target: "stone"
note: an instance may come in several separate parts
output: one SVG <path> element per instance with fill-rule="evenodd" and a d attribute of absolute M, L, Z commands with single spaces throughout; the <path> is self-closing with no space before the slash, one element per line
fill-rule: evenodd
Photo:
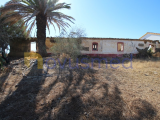
<path fill-rule="evenodd" d="M 147 73 L 145 73 L 145 76 L 149 76 L 149 74 Z"/>
<path fill-rule="evenodd" d="M 87 113 L 88 112 L 84 112 L 85 116 Z"/>
<path fill-rule="evenodd" d="M 43 65 L 43 70 L 46 75 L 48 72 L 48 65 L 44 64 Z"/>
<path fill-rule="evenodd" d="M 156 71 L 153 72 L 156 76 L 157 72 Z"/>

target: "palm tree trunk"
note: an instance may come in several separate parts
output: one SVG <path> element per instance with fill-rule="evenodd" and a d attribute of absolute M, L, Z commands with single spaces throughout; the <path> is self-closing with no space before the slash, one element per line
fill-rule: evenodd
<path fill-rule="evenodd" d="M 46 57 L 47 55 L 45 42 L 46 40 L 46 26 L 47 18 L 43 13 L 39 13 L 36 17 L 37 32 L 37 36 L 38 46 L 38 52 L 42 57 Z"/>

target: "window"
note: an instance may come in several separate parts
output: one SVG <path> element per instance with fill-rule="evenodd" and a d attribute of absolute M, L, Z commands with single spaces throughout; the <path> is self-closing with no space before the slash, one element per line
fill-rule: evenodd
<path fill-rule="evenodd" d="M 89 47 L 82 47 L 82 50 L 87 51 L 89 51 Z"/>
<path fill-rule="evenodd" d="M 98 51 L 98 43 L 92 43 L 92 50 L 94 51 Z"/>
<path fill-rule="evenodd" d="M 143 43 L 139 43 L 138 46 L 143 47 L 145 45 Z"/>
<path fill-rule="evenodd" d="M 119 52 L 123 52 L 124 50 L 124 43 L 122 42 L 118 42 L 117 45 L 117 51 Z"/>

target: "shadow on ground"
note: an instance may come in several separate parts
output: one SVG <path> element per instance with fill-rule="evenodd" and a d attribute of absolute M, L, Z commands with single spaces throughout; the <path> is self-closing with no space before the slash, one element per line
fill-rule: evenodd
<path fill-rule="evenodd" d="M 45 79 L 46 78 L 41 77 L 41 78 L 35 80 L 31 79 L 26 79 L 26 77 L 20 81 L 18 85 L 16 85 L 17 89 L 9 96 L 7 96 L 5 100 L 0 104 L 0 119 L 10 120 L 33 119 L 38 118 L 38 115 L 37 117 L 35 111 L 36 107 L 36 95 L 37 95 L 39 91 L 41 86 L 43 83 Z M 31 76 L 29 75 L 36 69 L 31 69 L 27 76 Z M 42 70 L 39 70 L 39 72 L 42 72 Z"/>
<path fill-rule="evenodd" d="M 2 92 L 2 86 L 3 86 L 6 79 L 8 78 L 9 74 L 7 73 L 3 75 L 0 77 L 0 92 Z"/>
<path fill-rule="evenodd" d="M 46 77 L 41 77 L 34 79 L 29 79 L 23 78 L 16 87 L 17 87 L 16 91 L 6 98 L 0 105 L 0 119 L 11 120 L 54 120 L 70 120 L 74 119 L 80 120 L 85 119 L 94 120 L 92 119 L 111 120 L 140 120 L 147 119 L 149 120 L 154 119 L 158 119 L 157 111 L 151 104 L 144 100 L 139 99 L 132 101 L 131 105 L 127 105 L 121 96 L 121 92 L 116 84 L 111 85 L 106 82 L 101 80 L 101 78 L 96 77 L 96 70 L 90 69 L 75 69 L 73 70 L 69 69 L 67 74 L 63 71 L 59 72 L 56 77 L 56 79 L 47 79 L 49 84 L 44 87 Z M 33 68 L 27 76 L 29 76 L 35 71 Z M 43 71 L 39 70 L 39 71 L 40 74 Z"/>
<path fill-rule="evenodd" d="M 9 71 L 12 71 L 12 68 L 5 68 L 4 71 L 0 71 L 1 76 L 0 79 L 0 92 L 3 92 L 2 86 L 6 86 L 4 84 L 7 79 L 8 78 L 10 74 Z"/>

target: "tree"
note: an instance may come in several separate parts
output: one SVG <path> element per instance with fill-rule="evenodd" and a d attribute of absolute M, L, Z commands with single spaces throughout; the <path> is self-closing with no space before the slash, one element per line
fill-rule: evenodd
<path fill-rule="evenodd" d="M 80 50 L 81 52 L 82 47 L 81 42 L 82 44 L 82 38 L 86 36 L 85 31 L 83 29 L 79 28 L 73 28 L 75 29 L 71 29 L 69 33 L 66 32 L 62 30 L 62 32 L 61 32 L 59 37 L 55 38 L 55 44 L 52 48 L 51 46 L 51 50 L 55 55 L 60 57 L 61 62 L 65 62 L 63 61 L 67 58 L 73 59 L 71 60 L 76 60 L 79 55 L 81 55 L 81 54 Z"/>
<path fill-rule="evenodd" d="M 1 8 L 2 14 L 3 12 L 2 17 L 4 16 L 8 18 L 4 21 L 7 22 L 11 22 L 11 24 L 13 24 L 20 20 L 18 19 L 23 19 L 24 21 L 22 25 L 25 25 L 29 26 L 28 31 L 28 35 L 30 31 L 31 32 L 32 29 L 35 25 L 36 23 L 37 31 L 38 48 L 38 52 L 43 56 L 46 56 L 46 47 L 45 43 L 46 37 L 46 27 L 47 27 L 49 31 L 49 25 L 51 24 L 55 29 L 55 23 L 58 27 L 60 31 L 60 28 L 66 29 L 64 28 L 71 26 L 65 21 L 69 21 L 73 23 L 74 18 L 70 16 L 64 14 L 58 11 L 58 10 L 65 9 L 70 9 L 70 4 L 62 3 L 58 3 L 58 0 L 12 0 L 6 3 L 4 8 Z M 12 11 L 15 11 L 12 13 L 8 13 Z M 30 20 L 30 24 L 29 22 Z"/>
<path fill-rule="evenodd" d="M 17 42 L 13 39 L 16 38 L 26 38 L 27 36 L 27 34 L 25 30 L 25 27 L 21 29 L 20 27 L 22 23 L 22 21 L 20 21 L 17 23 L 11 26 L 8 25 L 10 24 L 3 24 L 0 20 L 0 29 L 1 27 L 0 32 L 1 36 L 0 37 L 0 41 L 2 49 L 2 51 L 4 51 L 10 43 L 14 40 L 14 42 Z"/>
<path fill-rule="evenodd" d="M 25 26 L 21 27 L 21 26 L 23 22 L 24 21 L 20 20 L 16 23 L 13 25 L 11 25 L 11 22 L 4 23 L 6 22 L 3 21 L 5 21 L 7 17 L 1 17 L 2 16 L 3 12 L 2 14 L 2 11 L 0 11 L 0 19 L 1 18 L 0 21 L 0 29 L 1 27 L 0 32 L 1 36 L 0 37 L 0 45 L 1 45 L 0 47 L 2 47 L 2 51 L 4 51 L 7 47 L 12 39 L 16 37 L 24 38 L 28 37 L 27 36 L 25 29 Z M 1 6 L 0 9 L 4 8 L 5 7 Z M 10 13 L 15 13 L 12 11 L 10 11 Z"/>
<path fill-rule="evenodd" d="M 7 62 L 5 63 L 9 63 L 9 61 L 6 57 L 5 52 L 6 49 L 8 49 L 8 46 L 11 45 L 11 44 L 14 40 L 14 42 L 18 42 L 20 41 L 16 41 L 14 38 L 16 37 L 19 38 L 24 38 L 28 37 L 25 35 L 27 35 L 25 31 L 25 26 L 22 27 L 24 28 L 20 28 L 20 27 L 22 24 L 22 20 L 20 20 L 15 24 L 11 26 L 10 27 L 10 23 L 6 23 L 4 24 L 3 20 L 4 22 L 6 18 L 4 17 L 0 19 L 0 29 L 1 27 L 0 32 L 0 46 L 2 49 L 1 48 L 2 58 Z M 2 12 L 0 12 L 0 17 L 2 14 Z M 3 7 L 2 5 L 1 9 Z M 2 64 L 2 61 L 1 62 Z"/>

